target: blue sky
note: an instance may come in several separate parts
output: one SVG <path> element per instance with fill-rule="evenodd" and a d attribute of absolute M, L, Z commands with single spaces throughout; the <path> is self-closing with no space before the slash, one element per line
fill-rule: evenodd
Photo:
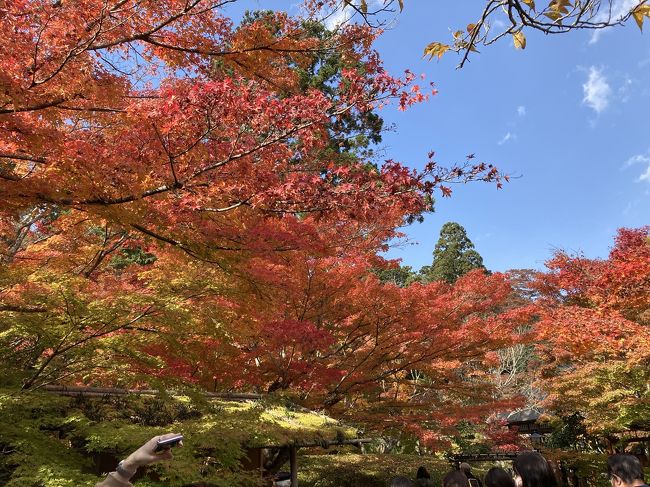
<path fill-rule="evenodd" d="M 421 58 L 423 46 L 434 40 L 448 41 L 451 30 L 475 20 L 481 2 L 425 1 L 410 0 L 394 26 L 376 44 L 391 73 L 409 68 L 435 82 L 440 93 L 426 104 L 403 113 L 388 109 L 381 115 L 397 127 L 383 139 L 388 155 L 420 168 L 428 150 L 435 150 L 440 163 L 458 161 L 470 152 L 519 178 L 499 189 L 478 183 L 456 188 L 452 199 L 438 198 L 436 213 L 405 230 L 413 242 L 389 253 L 415 268 L 428 264 L 441 226 L 448 220 L 463 224 L 489 269 L 498 270 L 527 267 L 539 268 L 556 248 L 582 252 L 591 257 L 606 257 L 617 227 L 650 224 L 650 174 L 643 179 L 650 166 L 650 34 L 642 35 L 634 23 L 602 33 L 595 42 L 587 31 L 556 36 L 529 33 L 526 51 L 515 50 L 509 39 L 482 50 L 461 70 L 454 69 L 460 60 L 455 53 L 447 54 L 438 62 Z"/>
<path fill-rule="evenodd" d="M 435 150 L 438 163 L 461 162 L 469 152 L 517 177 L 501 190 L 483 183 L 455 187 L 452 199 L 437 198 L 436 213 L 427 216 L 424 223 L 405 228 L 410 242 L 390 251 L 388 255 L 416 269 L 431 262 L 431 254 L 442 225 L 449 220 L 463 224 L 489 269 L 500 271 L 512 268 L 541 268 L 555 249 L 584 252 L 588 257 L 605 257 L 618 227 L 634 227 L 650 223 L 650 33 L 641 34 L 634 22 L 602 33 L 596 40 L 589 31 L 552 36 L 529 32 L 526 51 L 515 50 L 509 38 L 482 50 L 461 70 L 456 69 L 459 59 L 455 53 L 447 53 L 439 62 L 422 59 L 423 47 L 433 40 L 448 42 L 452 31 L 476 20 L 482 3 L 453 0 L 406 0 L 404 11 L 376 44 L 388 70 L 395 75 L 409 69 L 435 83 L 440 93 L 429 102 L 402 113 L 391 107 L 380 113 L 387 123 L 395 125 L 395 131 L 386 134 L 382 145 L 386 156 L 421 169 L 428 151 Z M 250 1 L 248 8 L 276 8 L 281 2 Z"/>

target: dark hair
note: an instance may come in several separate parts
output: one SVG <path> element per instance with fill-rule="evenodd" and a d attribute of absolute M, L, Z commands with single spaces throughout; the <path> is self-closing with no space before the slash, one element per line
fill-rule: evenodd
<path fill-rule="evenodd" d="M 399 476 L 395 477 L 391 480 L 390 487 L 413 487 L 413 483 L 409 478 L 402 476 Z"/>
<path fill-rule="evenodd" d="M 465 474 L 460 471 L 456 470 L 447 474 L 443 479 L 443 484 L 442 482 L 443 487 L 469 487 L 469 483 L 468 479 Z"/>
<path fill-rule="evenodd" d="M 514 470 L 522 479 L 523 487 L 556 487 L 557 483 L 554 474 L 545 458 L 540 453 L 531 451 L 519 453 L 513 463 Z"/>
<path fill-rule="evenodd" d="M 487 473 L 484 480 L 485 480 L 486 487 L 515 487 L 515 481 L 509 473 L 503 469 L 498 467 L 492 467 Z"/>
<path fill-rule="evenodd" d="M 424 466 L 420 466 L 417 471 L 416 475 L 416 479 L 422 479 L 420 478 L 426 479 L 430 479 L 431 477 L 427 470 Z"/>
<path fill-rule="evenodd" d="M 624 483 L 632 483 L 637 480 L 644 480 L 642 467 L 638 458 L 632 455 L 624 454 L 616 454 L 609 457 L 607 461 L 608 468 L 607 471 L 609 476 L 615 475 L 621 479 Z"/>

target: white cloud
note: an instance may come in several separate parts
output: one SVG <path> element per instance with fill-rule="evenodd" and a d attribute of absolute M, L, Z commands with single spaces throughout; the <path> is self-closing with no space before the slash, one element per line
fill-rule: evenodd
<path fill-rule="evenodd" d="M 525 116 L 526 114 L 526 107 L 524 106 L 518 106 L 517 111 L 518 115 L 521 116 Z"/>
<path fill-rule="evenodd" d="M 650 183 L 650 148 L 645 154 L 638 154 L 631 157 L 624 163 L 623 167 L 626 168 L 638 164 L 646 165 L 646 168 L 640 176 L 638 177 L 637 182 L 645 181 Z"/>
<path fill-rule="evenodd" d="M 635 155 L 630 158 L 625 162 L 624 167 L 629 167 L 637 163 L 650 163 L 650 151 L 649 149 L 648 154 L 649 155 L 641 154 Z"/>
<path fill-rule="evenodd" d="M 508 131 L 503 137 L 499 142 L 498 140 L 498 145 L 502 145 L 511 140 L 516 140 L 517 137 L 516 134 L 514 134 Z"/>
<path fill-rule="evenodd" d="M 613 0 L 611 7 L 611 15 L 609 6 L 603 6 L 602 10 L 597 14 L 593 20 L 593 22 L 615 22 L 619 20 L 629 13 L 631 10 L 639 4 L 639 0 Z M 603 29 L 595 29 L 592 33 L 589 43 L 591 45 L 597 43 L 601 35 L 610 28 L 605 28 Z"/>
<path fill-rule="evenodd" d="M 324 19 L 324 24 L 328 30 L 336 30 L 342 25 L 350 21 L 354 13 L 354 9 L 351 8 L 341 2 L 341 4 L 336 6 L 332 11 L 328 13 Z"/>
<path fill-rule="evenodd" d="M 612 92 L 611 88 L 601 70 L 592 65 L 589 69 L 589 73 L 587 81 L 583 86 L 584 97 L 582 102 L 591 108 L 599 114 L 607 108 L 609 104 Z"/>
<path fill-rule="evenodd" d="M 649 164 L 645 171 L 639 176 L 638 181 L 641 182 L 643 181 L 650 182 L 650 164 Z"/>
<path fill-rule="evenodd" d="M 632 86 L 634 82 L 627 74 L 623 83 L 618 90 L 618 94 L 620 98 L 623 103 L 627 103 L 630 99 L 632 94 Z"/>

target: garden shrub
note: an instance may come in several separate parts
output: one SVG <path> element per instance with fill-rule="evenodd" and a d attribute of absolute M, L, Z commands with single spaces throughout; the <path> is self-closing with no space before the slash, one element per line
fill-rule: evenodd
<path fill-rule="evenodd" d="M 185 447 L 174 451 L 174 462 L 150 466 L 137 480 L 138 487 L 177 487 L 195 485 L 222 487 L 250 486 L 259 485 L 259 480 L 254 473 L 241 471 L 240 464 L 243 454 L 242 446 L 248 439 L 246 432 L 220 423 L 220 407 L 203 406 L 202 412 L 187 400 L 138 396 L 131 397 L 73 398 L 40 393 L 18 393 L 14 391 L 0 392 L 0 484 L 9 487 L 66 487 L 93 486 L 123 458 L 153 436 L 171 431 L 182 431 L 186 436 Z"/>

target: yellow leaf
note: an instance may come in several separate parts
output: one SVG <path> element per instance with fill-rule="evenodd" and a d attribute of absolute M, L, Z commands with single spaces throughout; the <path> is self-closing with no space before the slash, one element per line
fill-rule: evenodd
<path fill-rule="evenodd" d="M 570 0 L 552 0 L 549 5 L 549 8 L 553 11 L 558 13 L 562 15 L 569 13 L 569 10 L 572 5 Z"/>
<path fill-rule="evenodd" d="M 632 12 L 632 14 L 640 30 L 642 30 L 643 26 L 644 17 L 650 17 L 650 5 L 643 4 L 636 7 Z"/>
<path fill-rule="evenodd" d="M 453 33 L 453 38 L 456 40 L 460 39 L 463 36 L 464 32 L 465 31 L 459 30 Z"/>
<path fill-rule="evenodd" d="M 471 23 L 467 25 L 467 29 L 468 33 L 472 34 L 473 32 L 476 28 L 476 24 Z"/>
<path fill-rule="evenodd" d="M 512 34 L 515 48 L 520 49 L 525 49 L 526 45 L 526 39 L 524 34 L 520 31 Z"/>
<path fill-rule="evenodd" d="M 563 15 L 559 12 L 553 11 L 549 11 L 543 14 L 545 15 L 545 16 L 556 22 L 560 20 L 561 19 Z"/>
<path fill-rule="evenodd" d="M 437 42 L 431 42 L 424 50 L 424 57 L 429 56 L 431 60 L 435 57 L 441 58 L 442 56 L 451 46 Z"/>
<path fill-rule="evenodd" d="M 367 14 L 368 10 L 367 1 L 365 0 L 361 0 L 360 3 L 360 9 L 361 11 L 364 15 Z"/>
<path fill-rule="evenodd" d="M 535 9 L 535 4 L 534 0 L 522 0 L 522 2 L 528 6 L 528 7 L 534 11 Z"/>

